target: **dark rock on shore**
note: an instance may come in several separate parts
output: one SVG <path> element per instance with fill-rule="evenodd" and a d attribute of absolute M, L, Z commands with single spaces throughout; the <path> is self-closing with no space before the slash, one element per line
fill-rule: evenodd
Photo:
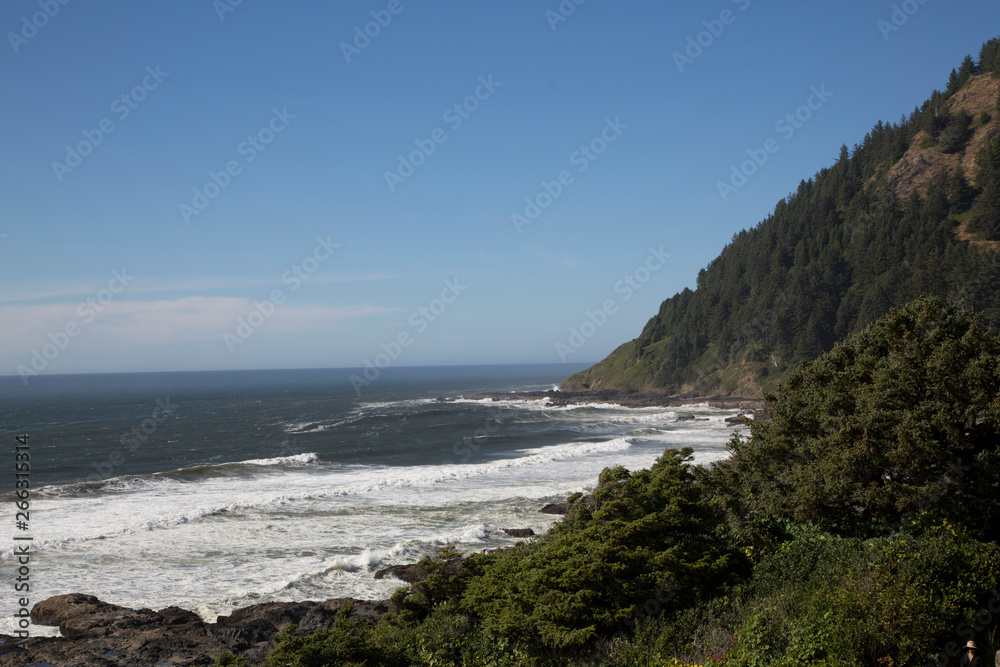
<path fill-rule="evenodd" d="M 426 579 L 429 573 L 424 567 L 418 564 L 395 565 L 376 571 L 374 579 L 394 578 L 410 584 L 418 583 Z M 461 571 L 465 557 L 456 556 L 447 560 L 437 571 L 446 574 L 455 574 Z"/>
<path fill-rule="evenodd" d="M 375 579 L 393 578 L 410 584 L 422 581 L 427 578 L 428 572 L 418 564 L 404 564 L 402 565 L 395 565 L 376 571 L 374 575 Z"/>
<path fill-rule="evenodd" d="M 348 599 L 333 599 L 322 602 L 265 603 L 236 610 L 230 616 L 220 616 L 215 623 L 205 623 L 196 613 L 177 607 L 169 607 L 159 611 L 126 608 L 104 602 L 93 596 L 78 594 L 54 596 L 35 605 L 31 612 L 33 624 L 59 626 L 62 638 L 34 637 L 28 641 L 28 651 L 15 648 L 16 639 L 0 634 L 0 667 L 17 667 L 48 663 L 57 667 L 72 665 L 76 667 L 135 667 L 160 663 L 183 667 L 214 662 L 217 656 L 226 651 L 246 657 L 253 665 L 261 662 L 272 648 L 274 635 L 290 623 L 298 623 L 297 634 L 306 634 L 331 627 L 340 608 Z M 389 602 L 353 601 L 352 617 L 374 622 L 389 611 Z"/>
<path fill-rule="evenodd" d="M 725 423 L 736 425 L 745 424 L 755 419 L 756 415 L 752 413 L 748 413 L 741 411 L 739 414 L 725 418 Z"/>
<path fill-rule="evenodd" d="M 516 538 L 526 538 L 535 536 L 535 532 L 530 528 L 526 528 L 514 529 L 504 528 L 503 530 L 508 536 Z"/>
<path fill-rule="evenodd" d="M 546 505 L 539 510 L 542 513 L 557 515 L 564 515 L 568 513 L 570 507 L 569 503 L 566 502 L 562 503 L 551 503 Z"/>

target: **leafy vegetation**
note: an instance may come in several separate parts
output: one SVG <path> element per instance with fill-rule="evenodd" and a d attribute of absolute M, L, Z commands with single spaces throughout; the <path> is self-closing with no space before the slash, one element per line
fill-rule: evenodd
<path fill-rule="evenodd" d="M 474 577 L 464 595 L 464 608 L 481 620 L 488 632 L 518 641 L 536 643 L 550 649 L 573 649 L 588 645 L 594 638 L 627 629 L 647 602 L 665 608 L 684 607 L 728 581 L 739 567 L 740 555 L 714 536 L 722 515 L 709 503 L 703 502 L 690 466 L 691 450 L 667 451 L 650 469 L 632 473 L 621 467 L 604 470 L 594 492 L 573 506 L 573 510 L 546 538 L 509 552 L 471 557 L 467 565 Z"/>
<path fill-rule="evenodd" d="M 878 322 L 816 360 L 801 365 L 772 399 L 771 423 L 754 426 L 752 440 L 733 439 L 731 459 L 706 483 L 744 489 L 745 503 L 752 512 L 817 526 L 830 533 L 871 536 L 885 533 L 905 520 L 939 525 L 943 519 L 972 536 L 990 539 L 1000 538 L 998 506 L 1000 466 L 1000 341 L 980 327 L 972 314 L 944 306 L 939 300 L 924 298 Z"/>

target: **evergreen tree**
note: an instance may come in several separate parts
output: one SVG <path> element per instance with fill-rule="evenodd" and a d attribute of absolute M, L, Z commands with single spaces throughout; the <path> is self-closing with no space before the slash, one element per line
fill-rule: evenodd
<path fill-rule="evenodd" d="M 938 97 L 936 101 L 926 102 L 922 110 L 919 130 L 927 133 L 930 137 L 936 141 L 939 135 L 948 124 L 951 119 L 950 115 L 945 108 L 939 93 L 935 92 Z"/>
<path fill-rule="evenodd" d="M 979 69 L 985 73 L 1000 74 L 1000 38 L 996 38 L 990 40 L 983 45 L 980 52 L 979 63 Z"/>
<path fill-rule="evenodd" d="M 950 214 L 950 204 L 946 192 L 948 177 L 946 172 L 942 171 L 932 180 L 928 187 L 927 193 L 922 203 L 920 214 L 922 220 L 929 221 L 943 220 Z"/>
<path fill-rule="evenodd" d="M 750 512 L 817 524 L 822 530 L 849 535 L 877 534 L 909 517 L 939 524 L 942 519 L 985 539 L 1000 536 L 1000 506 L 995 503 L 1000 467 L 1000 338 L 989 335 L 971 315 L 934 299 L 922 299 L 890 315 L 811 362 L 802 365 L 771 400 L 772 424 L 754 424 L 750 441 L 734 438 L 731 458 L 718 466 L 721 474 L 742 488 Z"/>
<path fill-rule="evenodd" d="M 963 60 L 958 72 L 958 85 L 960 89 L 966 85 L 978 72 L 978 68 L 970 55 L 967 55 Z"/>
<path fill-rule="evenodd" d="M 991 240 L 1000 240 L 1000 135 L 986 145 L 977 156 L 977 164 L 979 168 L 977 181 L 981 191 L 975 202 L 972 219 L 969 225 L 969 230 Z"/>
<path fill-rule="evenodd" d="M 948 185 L 948 196 L 951 214 L 960 214 L 965 212 L 971 207 L 976 195 L 976 191 L 969 183 L 967 179 L 963 167 L 959 165 L 949 180 Z"/>
<path fill-rule="evenodd" d="M 961 110 L 957 113 L 950 116 L 940 138 L 940 151 L 947 153 L 955 153 L 963 150 L 966 144 L 972 135 L 971 124 L 972 118 L 965 110 Z"/>
<path fill-rule="evenodd" d="M 945 97 L 949 98 L 961 88 L 961 84 L 958 72 L 956 69 L 952 69 L 949 78 L 945 91 Z"/>

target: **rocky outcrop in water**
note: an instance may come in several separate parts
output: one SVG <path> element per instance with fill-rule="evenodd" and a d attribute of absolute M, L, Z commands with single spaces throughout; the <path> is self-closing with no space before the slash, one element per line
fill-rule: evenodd
<path fill-rule="evenodd" d="M 377 571 L 374 576 L 375 579 L 394 578 L 410 584 L 418 583 L 427 578 L 430 572 L 418 563 L 414 564 L 395 565 Z M 455 574 L 461 571 L 464 557 L 456 556 L 447 560 L 443 565 L 439 566 L 435 571 L 445 574 Z"/>
<path fill-rule="evenodd" d="M 542 513 L 557 515 L 564 515 L 568 513 L 570 507 L 569 503 L 551 503 L 542 507 L 539 511 Z"/>
<path fill-rule="evenodd" d="M 508 536 L 516 538 L 527 538 L 535 536 L 535 532 L 530 528 L 516 529 L 504 528 L 503 530 Z"/>

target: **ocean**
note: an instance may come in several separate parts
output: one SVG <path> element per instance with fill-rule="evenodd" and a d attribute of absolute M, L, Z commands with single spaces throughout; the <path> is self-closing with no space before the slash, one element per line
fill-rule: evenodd
<path fill-rule="evenodd" d="M 30 603 L 55 595 L 79 591 L 118 605 L 160 609 L 174 604 L 195 611 L 210 621 L 237 608 L 266 601 L 319 600 L 337 597 L 385 599 L 404 583 L 372 578 L 378 568 L 415 561 L 449 543 L 465 553 L 514 544 L 503 528 L 530 528 L 542 534 L 559 518 L 538 512 L 544 504 L 593 487 L 601 470 L 608 466 L 647 467 L 668 447 L 691 446 L 700 464 L 723 458 L 733 429 L 723 421 L 729 412 L 700 405 L 677 408 L 633 408 L 597 403 L 559 407 L 518 397 L 515 392 L 552 389 L 583 365 L 561 365 L 389 368 L 357 392 L 346 369 L 38 376 L 26 387 L 19 377 L 0 377 L 0 418 L 10 460 L 0 481 L 8 538 L 0 547 L 0 562 L 13 573 L 14 536 L 31 536 Z M 15 529 L 15 436 L 27 434 L 30 457 L 30 519 L 25 530 Z M 494 401 L 465 398 L 481 392 L 511 393 L 510 400 Z M 14 620 L 4 613 L 0 632 L 13 633 Z M 680 412 L 708 420 L 674 423 Z M 56 634 L 56 630 L 35 626 L 31 635 Z"/>

